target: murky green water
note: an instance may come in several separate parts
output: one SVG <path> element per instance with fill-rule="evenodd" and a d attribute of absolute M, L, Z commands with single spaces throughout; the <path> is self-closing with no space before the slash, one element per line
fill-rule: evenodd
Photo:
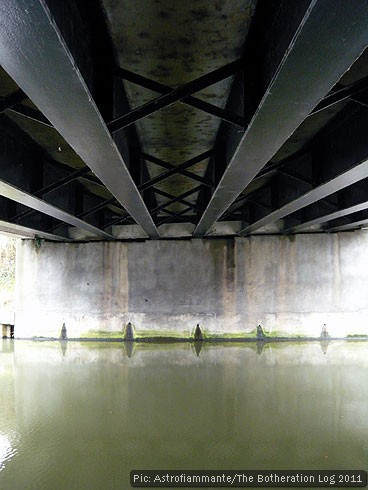
<path fill-rule="evenodd" d="M 262 350 L 254 344 L 205 346 L 198 355 L 191 344 L 164 346 L 137 345 L 132 353 L 121 344 L 90 344 L 47 342 L 3 341 L 0 345 L 0 490 L 95 490 L 129 489 L 129 470 L 139 469 L 368 469 L 368 342 L 335 342 L 326 347 L 318 343 L 300 344 L 269 344 Z"/>

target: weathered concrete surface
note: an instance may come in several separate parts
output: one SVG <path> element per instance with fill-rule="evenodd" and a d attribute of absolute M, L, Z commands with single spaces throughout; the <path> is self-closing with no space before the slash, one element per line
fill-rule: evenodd
<path fill-rule="evenodd" d="M 260 324 L 273 335 L 296 335 L 319 336 L 323 325 L 327 324 L 329 335 L 338 337 L 353 334 L 368 334 L 368 283 L 366 270 L 368 262 L 368 233 L 362 232 L 324 235 L 300 235 L 289 238 L 277 236 L 255 236 L 248 238 L 201 240 L 179 240 L 132 242 L 108 242 L 61 244 L 48 242 L 36 249 L 31 241 L 20 241 L 17 253 L 17 301 L 15 323 L 15 337 L 50 336 L 59 337 L 62 325 L 66 324 L 68 337 L 91 336 L 122 336 L 124 325 L 130 321 L 138 334 L 190 336 L 198 322 L 207 334 L 249 334 Z"/>

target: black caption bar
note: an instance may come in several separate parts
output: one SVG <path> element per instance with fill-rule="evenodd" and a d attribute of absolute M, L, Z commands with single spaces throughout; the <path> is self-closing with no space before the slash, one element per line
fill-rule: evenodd
<path fill-rule="evenodd" d="M 207 470 L 202 471 L 190 470 L 133 470 L 130 474 L 130 483 L 132 487 L 365 487 L 367 483 L 367 472 L 362 470 L 331 470 L 327 471 L 311 470 L 259 470 Z"/>

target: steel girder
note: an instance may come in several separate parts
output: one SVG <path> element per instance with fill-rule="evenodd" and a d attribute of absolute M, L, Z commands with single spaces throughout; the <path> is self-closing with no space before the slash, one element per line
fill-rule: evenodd
<path fill-rule="evenodd" d="M 32 195 L 4 181 L 0 180 L 0 195 L 17 202 L 23 205 L 58 219 L 63 222 L 83 229 L 95 235 L 109 239 L 114 238 L 113 236 L 88 223 L 61 209 L 48 203 L 47 202 Z"/>
<path fill-rule="evenodd" d="M 368 208 L 368 201 L 361 202 L 362 203 L 342 209 L 332 213 L 325 214 L 314 219 L 305 222 L 285 230 L 283 231 L 286 233 L 297 233 L 305 230 L 310 227 L 320 225 L 342 217 L 344 217 L 357 212 L 367 210 Z"/>
<path fill-rule="evenodd" d="M 241 234 L 248 234 L 257 230 L 262 227 L 286 216 L 323 198 L 336 192 L 365 178 L 368 176 L 368 160 L 367 160 L 321 185 L 305 193 L 296 199 L 276 210 L 268 214 L 264 217 L 248 226 L 239 232 Z"/>
<path fill-rule="evenodd" d="M 344 225 L 336 226 L 332 226 L 328 228 L 327 227 L 327 231 L 333 232 L 337 232 L 348 231 L 359 228 L 368 226 L 368 218 L 365 219 L 357 220 L 356 220 L 350 223 Z"/>
<path fill-rule="evenodd" d="M 130 174 L 110 134 L 79 70 L 61 34 L 51 13 L 44 0 L 35 0 L 30 8 L 29 0 L 4 0 L 0 6 L 0 15 L 3 21 L 0 33 L 1 52 L 1 63 L 6 71 L 42 112 L 55 128 L 131 215 L 150 237 L 155 238 L 159 236 L 158 231 Z"/>
<path fill-rule="evenodd" d="M 194 236 L 204 236 L 214 223 L 219 219 L 237 197 L 291 135 L 361 53 L 368 43 L 368 0 L 360 0 L 346 8 L 346 0 L 311 0 L 300 20 L 295 27 L 291 42 L 285 43 L 283 39 L 277 41 L 277 45 L 283 46 L 284 51 L 275 57 L 282 60 L 274 72 L 259 104 L 253 115 L 247 128 L 235 150 L 194 232 Z M 289 2 L 290 19 L 295 18 L 295 12 L 299 7 L 298 2 Z"/>
<path fill-rule="evenodd" d="M 70 239 L 54 234 L 49 233 L 44 231 L 34 229 L 5 221 L 0 221 L 0 231 L 6 233 L 15 235 L 19 237 L 26 238 L 41 238 L 54 241 L 67 241 L 67 242 L 71 241 Z"/>

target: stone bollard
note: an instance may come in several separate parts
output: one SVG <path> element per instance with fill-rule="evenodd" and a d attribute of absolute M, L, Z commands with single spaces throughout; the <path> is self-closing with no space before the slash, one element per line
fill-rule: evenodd
<path fill-rule="evenodd" d="M 321 339 L 326 339 L 330 338 L 330 335 L 328 333 L 326 324 L 323 324 L 323 325 L 320 336 Z"/>
<path fill-rule="evenodd" d="M 257 339 L 264 339 L 265 337 L 262 326 L 260 325 L 261 324 L 257 325 Z"/>
<path fill-rule="evenodd" d="M 128 322 L 128 323 L 125 328 L 124 336 L 124 340 L 126 341 L 130 341 L 134 340 L 134 334 L 133 327 L 131 323 L 132 322 Z"/>
<path fill-rule="evenodd" d="M 201 329 L 199 324 L 198 323 L 195 329 L 193 339 L 196 341 L 202 341 L 204 340 L 203 333 Z"/>
<path fill-rule="evenodd" d="M 65 323 L 63 323 L 61 330 L 60 339 L 63 340 L 67 340 L 68 336 L 67 338 L 67 331 Z"/>

